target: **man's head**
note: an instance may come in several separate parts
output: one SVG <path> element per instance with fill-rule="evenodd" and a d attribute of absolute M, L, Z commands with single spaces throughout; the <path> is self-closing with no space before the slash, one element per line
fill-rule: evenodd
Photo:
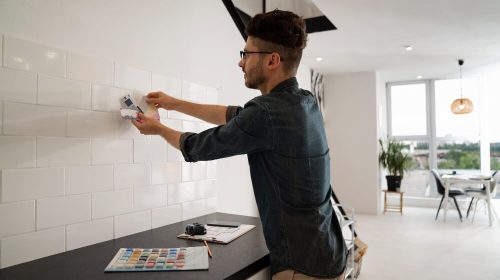
<path fill-rule="evenodd" d="M 246 28 L 246 32 L 249 37 L 253 37 L 260 40 L 255 40 L 256 45 L 263 51 L 269 51 L 279 53 L 285 73 L 295 75 L 302 56 L 302 51 L 305 47 L 307 42 L 307 37 L 305 21 L 297 15 L 291 12 L 278 10 L 255 15 L 250 21 Z"/>

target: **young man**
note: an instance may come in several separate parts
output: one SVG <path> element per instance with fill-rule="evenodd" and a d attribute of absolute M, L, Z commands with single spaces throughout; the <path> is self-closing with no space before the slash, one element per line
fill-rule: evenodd
<path fill-rule="evenodd" d="M 260 91 L 262 95 L 250 100 L 244 107 L 197 104 L 177 99 L 158 91 L 148 94 L 148 101 L 160 108 L 178 111 L 218 125 L 198 134 L 188 132 L 184 133 L 173 130 L 150 118 L 140 115 L 140 120 L 132 123 L 144 134 L 157 134 L 165 138 L 168 143 L 181 150 L 186 162 L 217 159 L 247 153 L 255 196 L 270 256 L 270 269 L 274 279 L 311 279 L 318 278 L 343 279 L 346 262 L 346 249 L 339 224 L 331 205 L 329 152 L 321 113 L 312 94 L 299 88 L 295 77 L 307 39 L 304 20 L 291 12 L 275 11 L 256 15 L 249 23 L 246 30 L 248 37 L 244 50 L 240 52 L 241 59 L 239 65 L 243 71 L 246 86 Z"/>

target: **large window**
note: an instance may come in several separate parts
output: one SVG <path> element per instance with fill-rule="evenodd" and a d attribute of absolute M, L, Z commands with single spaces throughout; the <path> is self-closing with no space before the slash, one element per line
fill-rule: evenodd
<path fill-rule="evenodd" d="M 392 135 L 395 136 L 418 135 L 427 135 L 426 100 L 426 84 L 419 83 L 417 84 L 396 85 L 391 88 L 390 94 L 391 112 L 393 119 L 391 127 Z"/>

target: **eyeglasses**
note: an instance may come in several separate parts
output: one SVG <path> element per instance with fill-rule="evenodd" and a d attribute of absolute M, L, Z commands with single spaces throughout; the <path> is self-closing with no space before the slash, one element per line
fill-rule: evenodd
<path fill-rule="evenodd" d="M 240 58 L 242 59 L 246 59 L 249 54 L 271 54 L 275 52 L 265 51 L 240 51 Z M 280 55 L 280 61 L 283 61 L 283 59 Z"/>

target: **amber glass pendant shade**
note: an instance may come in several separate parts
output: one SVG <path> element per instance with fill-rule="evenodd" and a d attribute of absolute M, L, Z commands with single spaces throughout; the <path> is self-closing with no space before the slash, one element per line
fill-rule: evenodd
<path fill-rule="evenodd" d="M 460 98 L 455 100 L 454 100 L 452 104 L 451 105 L 451 109 L 452 113 L 457 114 L 464 114 L 471 113 L 473 110 L 473 104 L 471 100 L 467 98 Z"/>

